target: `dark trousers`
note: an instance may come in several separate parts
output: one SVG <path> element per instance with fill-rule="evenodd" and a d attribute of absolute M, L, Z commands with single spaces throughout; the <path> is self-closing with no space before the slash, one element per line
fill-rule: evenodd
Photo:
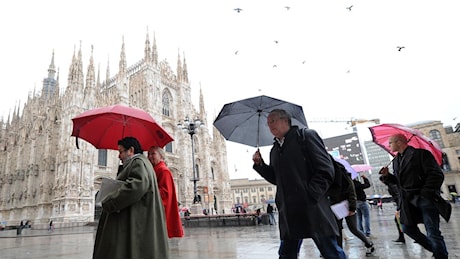
<path fill-rule="evenodd" d="M 341 247 L 337 244 L 337 240 L 336 236 L 316 236 L 312 238 L 314 241 L 323 258 L 328 259 L 346 259 L 347 257 L 345 253 Z M 280 259 L 294 259 L 298 258 L 298 255 L 302 241 L 302 239 L 296 239 L 292 240 L 281 240 L 279 251 L 278 251 Z"/>
<path fill-rule="evenodd" d="M 365 245 L 367 247 L 371 247 L 372 245 L 370 241 L 367 238 L 357 227 L 357 221 L 356 214 L 354 215 L 345 217 L 345 220 L 347 224 L 348 228 L 352 234 L 359 238 Z M 341 219 L 336 221 L 340 230 L 344 229 L 343 228 L 343 219 Z M 342 233 L 341 231 L 340 234 L 338 238 L 338 243 L 341 248 L 342 246 L 343 242 Z"/>
<path fill-rule="evenodd" d="M 417 206 L 421 211 L 425 228 L 427 234 L 426 235 L 421 232 L 417 225 L 402 225 L 403 232 L 413 239 L 423 247 L 428 250 L 432 252 L 435 258 L 439 259 L 443 259 L 448 258 L 448 253 L 443 236 L 442 235 L 439 227 L 440 221 L 439 213 L 433 201 L 420 197 L 417 202 Z"/>

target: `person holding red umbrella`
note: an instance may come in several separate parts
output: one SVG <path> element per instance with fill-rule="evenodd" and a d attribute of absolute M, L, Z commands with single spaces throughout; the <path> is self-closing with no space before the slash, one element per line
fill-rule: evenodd
<path fill-rule="evenodd" d="M 126 259 L 153 258 L 158 258 L 162 259 L 169 258 L 169 248 L 164 210 L 161 203 L 161 199 L 153 169 L 147 157 L 143 155 L 143 151 L 138 140 L 133 137 L 126 137 L 118 141 L 119 158 L 124 164 L 116 179 L 123 184 L 112 191 L 102 201 L 102 214 L 98 224 L 94 245 L 93 258 L 107 258 L 111 259 L 120 258 Z"/>
<path fill-rule="evenodd" d="M 432 252 L 435 258 L 448 258 L 448 253 L 444 239 L 439 228 L 440 220 L 440 212 L 437 205 L 442 199 L 440 195 L 440 188 L 444 180 L 444 176 L 442 171 L 435 159 L 432 153 L 424 149 L 417 149 L 409 145 L 406 136 L 402 134 L 395 134 L 390 137 L 389 141 L 389 145 L 392 151 L 397 153 L 393 162 L 393 174 L 389 173 L 388 167 L 383 167 L 379 172 L 382 176 L 383 181 L 390 183 L 395 183 L 399 185 L 400 193 L 399 207 L 400 209 L 400 221 L 402 225 L 403 232 L 413 239 L 424 248 Z M 423 223 L 426 231 L 426 235 L 422 233 L 416 224 Z"/>

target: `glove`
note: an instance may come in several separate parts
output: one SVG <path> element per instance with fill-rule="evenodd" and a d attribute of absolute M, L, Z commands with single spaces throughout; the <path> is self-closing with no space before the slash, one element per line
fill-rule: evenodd
<path fill-rule="evenodd" d="M 433 199 L 434 193 L 436 193 L 432 190 L 426 189 L 421 189 L 420 194 L 423 197 L 430 200 Z"/>

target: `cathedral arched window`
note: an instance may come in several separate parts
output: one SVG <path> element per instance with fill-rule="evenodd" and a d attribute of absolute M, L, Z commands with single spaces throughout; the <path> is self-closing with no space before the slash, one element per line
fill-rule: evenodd
<path fill-rule="evenodd" d="M 195 176 L 198 181 L 200 179 L 199 168 L 198 164 L 195 164 L 196 176 Z"/>
<path fill-rule="evenodd" d="M 172 114 L 171 107 L 171 97 L 169 92 L 165 91 L 162 96 L 162 114 L 166 116 L 170 116 Z"/>
<path fill-rule="evenodd" d="M 105 149 L 99 149 L 98 152 L 98 166 L 102 166 L 106 167 L 107 165 L 107 150 Z"/>
<path fill-rule="evenodd" d="M 173 152 L 172 149 L 172 142 L 171 142 L 167 144 L 164 149 L 166 152 L 172 153 Z"/>
<path fill-rule="evenodd" d="M 442 140 L 441 133 L 437 130 L 431 130 L 429 133 L 430 138 L 436 142 L 437 142 L 437 143 L 441 148 L 445 148 L 444 144 Z"/>

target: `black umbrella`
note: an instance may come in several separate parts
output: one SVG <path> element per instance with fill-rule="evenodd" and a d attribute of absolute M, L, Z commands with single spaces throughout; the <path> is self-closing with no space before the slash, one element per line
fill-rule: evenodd
<path fill-rule="evenodd" d="M 292 121 L 292 125 L 297 125 L 300 127 L 307 127 L 307 123 L 301 106 L 285 101 L 262 95 L 255 97 L 229 103 L 224 105 L 218 116 L 214 121 L 214 125 L 226 139 L 226 140 L 248 145 L 255 147 L 271 145 L 273 142 L 273 136 L 270 131 L 267 124 L 267 115 L 274 109 L 281 109 L 285 110 L 291 115 Z"/>

